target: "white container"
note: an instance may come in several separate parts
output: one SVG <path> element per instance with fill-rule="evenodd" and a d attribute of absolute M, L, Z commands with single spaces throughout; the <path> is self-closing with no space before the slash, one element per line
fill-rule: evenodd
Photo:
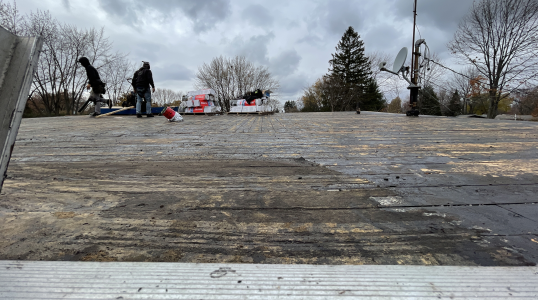
<path fill-rule="evenodd" d="M 175 115 L 170 119 L 168 120 L 171 122 L 179 122 L 183 121 L 183 117 L 177 112 L 175 112 Z"/>

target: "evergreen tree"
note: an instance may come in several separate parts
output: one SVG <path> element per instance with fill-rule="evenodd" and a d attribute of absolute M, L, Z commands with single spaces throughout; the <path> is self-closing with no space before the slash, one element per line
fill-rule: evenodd
<path fill-rule="evenodd" d="M 372 78 L 368 78 L 366 86 L 360 104 L 360 109 L 367 111 L 379 111 L 383 109 L 386 105 L 386 103 L 381 92 L 380 91 L 376 81 Z"/>
<path fill-rule="evenodd" d="M 284 105 L 284 109 L 286 113 L 293 112 L 298 112 L 296 102 L 294 101 L 288 100 L 290 101 L 286 101 Z"/>
<path fill-rule="evenodd" d="M 332 58 L 329 62 L 331 66 L 329 70 L 330 75 L 338 75 L 347 84 L 357 85 L 363 88 L 365 87 L 371 74 L 369 59 L 364 55 L 364 44 L 359 35 L 354 31 L 353 27 L 350 26 L 343 35 L 336 48 L 336 53 L 332 54 Z"/>
<path fill-rule="evenodd" d="M 462 109 L 462 107 L 460 97 L 458 91 L 456 90 L 452 95 L 449 102 L 447 116 L 456 116 L 460 114 Z"/>
<path fill-rule="evenodd" d="M 437 96 L 432 86 L 426 85 L 419 91 L 418 105 L 419 105 L 420 114 L 427 115 L 438 115 L 438 116 L 442 115 L 439 101 Z"/>

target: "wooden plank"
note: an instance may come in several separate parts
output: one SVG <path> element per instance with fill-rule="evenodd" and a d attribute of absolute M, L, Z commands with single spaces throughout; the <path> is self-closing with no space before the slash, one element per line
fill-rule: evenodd
<path fill-rule="evenodd" d="M 103 114 L 96 116 L 96 118 L 112 115 L 116 113 L 130 109 L 135 108 L 134 106 L 129 106 L 131 107 L 126 107 L 115 111 L 104 114 Z"/>
<path fill-rule="evenodd" d="M 226 114 L 231 115 L 272 115 L 275 113 L 273 112 L 226 112 Z"/>
<path fill-rule="evenodd" d="M 214 116 L 218 114 L 222 114 L 222 112 L 179 112 L 180 114 L 185 115 L 201 115 Z"/>

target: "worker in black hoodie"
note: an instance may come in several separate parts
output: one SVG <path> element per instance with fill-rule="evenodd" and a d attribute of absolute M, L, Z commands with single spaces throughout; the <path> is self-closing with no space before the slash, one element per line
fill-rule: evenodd
<path fill-rule="evenodd" d="M 95 104 L 95 108 L 94 113 L 90 114 L 91 118 L 100 115 L 101 109 L 101 103 L 106 103 L 111 109 L 112 104 L 110 99 L 103 99 L 102 94 L 106 93 L 105 84 L 101 80 L 99 74 L 95 68 L 90 64 L 89 60 L 85 57 L 82 57 L 77 61 L 85 68 L 88 80 L 86 87 L 88 91 L 91 87 L 90 95 L 87 102 L 83 105 L 79 111 L 80 112 L 85 109 L 89 102 L 93 102 Z"/>
<path fill-rule="evenodd" d="M 151 113 L 151 92 L 155 92 L 155 88 L 151 70 L 149 62 L 143 62 L 143 66 L 137 71 L 135 73 L 132 80 L 132 85 L 135 90 L 137 96 L 136 113 L 138 118 L 142 117 L 141 110 L 142 103 L 145 98 L 146 102 L 146 111 L 147 117 L 153 117 L 155 116 Z M 153 90 L 150 92 L 150 84 Z"/>

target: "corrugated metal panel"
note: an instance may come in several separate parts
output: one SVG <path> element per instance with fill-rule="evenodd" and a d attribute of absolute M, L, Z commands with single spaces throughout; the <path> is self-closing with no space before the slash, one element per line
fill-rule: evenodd
<path fill-rule="evenodd" d="M 538 299 L 538 267 L 481 267 L 427 266 L 350 266 L 225 264 L 98 262 L 46 262 L 24 261 L 0 261 L 0 299 L 54 299 L 58 298 L 75 299 L 435 299 Z"/>
<path fill-rule="evenodd" d="M 18 131 L 33 78 L 42 44 L 42 38 L 38 37 L 19 37 L 12 34 L 0 26 L 0 190 L 1 190 Z"/>

